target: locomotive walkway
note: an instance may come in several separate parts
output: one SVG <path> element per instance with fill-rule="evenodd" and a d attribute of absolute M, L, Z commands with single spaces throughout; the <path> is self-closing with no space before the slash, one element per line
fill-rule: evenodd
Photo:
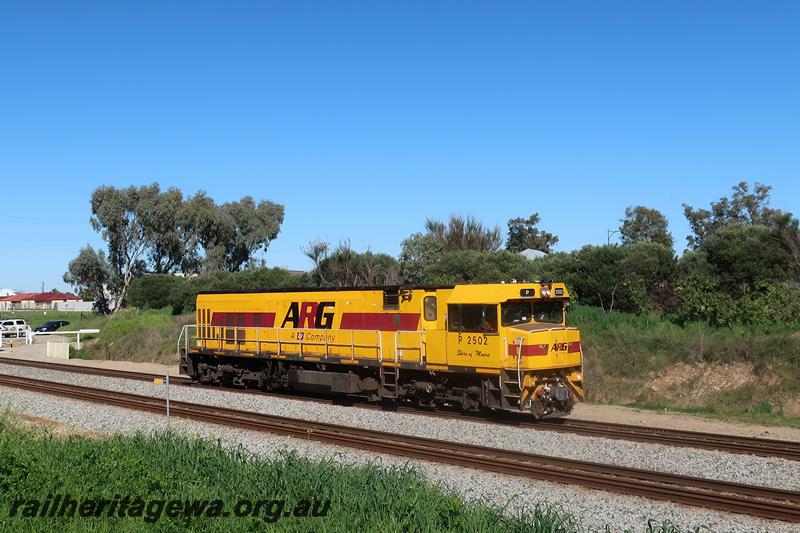
<path fill-rule="evenodd" d="M 170 403 L 171 414 L 181 418 L 286 436 L 392 455 L 477 469 L 486 471 L 574 485 L 590 488 L 772 519 L 800 524 L 800 492 L 791 491 L 669 474 L 533 454 L 389 433 L 190 403 L 174 401 Z M 0 386 L 10 387 L 67 398 L 160 414 L 166 411 L 165 401 L 156 398 L 25 378 L 0 375 Z"/>
<path fill-rule="evenodd" d="M 426 411 L 402 406 L 397 410 L 418 414 L 451 418 L 467 418 L 475 422 L 505 424 L 537 430 L 555 431 L 595 437 L 651 443 L 672 446 L 687 447 L 794 460 L 800 460 L 800 443 L 796 442 L 681 430 L 650 427 L 565 418 L 535 421 L 527 420 L 525 416 L 503 415 L 490 418 L 467 415 L 454 411 Z M 0 364 L 4 364 L 116 378 L 150 381 L 160 376 L 151 373 L 124 371 L 103 368 L 7 358 L 0 358 Z M 174 385 L 190 386 L 203 386 L 191 382 L 189 378 L 182 376 L 170 376 L 170 383 Z M 324 398 L 292 395 L 292 399 L 333 403 L 329 397 Z M 230 392 L 257 394 L 278 394 L 282 396 L 287 394 L 235 389 L 223 389 Z M 357 408 L 381 408 L 370 404 L 356 404 Z"/>

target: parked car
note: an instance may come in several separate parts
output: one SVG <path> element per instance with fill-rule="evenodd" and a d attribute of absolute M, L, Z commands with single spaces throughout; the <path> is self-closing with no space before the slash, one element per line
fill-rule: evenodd
<path fill-rule="evenodd" d="M 70 321 L 60 320 L 54 320 L 52 321 L 48 321 L 35 327 L 34 330 L 36 332 L 52 332 L 57 330 L 62 327 L 70 324 Z"/>
<path fill-rule="evenodd" d="M 8 319 L 0 321 L 0 334 L 4 337 L 18 338 L 19 337 L 25 337 L 28 327 L 24 319 Z"/>

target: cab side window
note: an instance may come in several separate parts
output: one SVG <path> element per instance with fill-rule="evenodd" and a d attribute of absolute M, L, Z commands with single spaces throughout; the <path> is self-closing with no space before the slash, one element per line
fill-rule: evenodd
<path fill-rule="evenodd" d="M 424 319 L 427 321 L 432 321 L 436 320 L 437 316 L 437 298 L 434 296 L 426 296 L 423 301 Z"/>
<path fill-rule="evenodd" d="M 455 332 L 480 333 L 497 333 L 498 329 L 497 312 L 497 305 L 471 304 L 450 304 L 448 307 L 448 331 Z"/>

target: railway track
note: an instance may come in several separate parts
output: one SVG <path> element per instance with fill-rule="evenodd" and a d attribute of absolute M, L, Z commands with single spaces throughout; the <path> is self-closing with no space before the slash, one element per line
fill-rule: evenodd
<path fill-rule="evenodd" d="M 687 447 L 792 460 L 800 460 L 800 443 L 796 442 L 719 434 L 591 421 L 566 418 L 562 419 L 542 420 L 533 422 L 521 416 L 504 415 L 490 418 L 465 415 L 455 411 L 427 411 L 401 406 L 397 411 L 451 418 L 463 418 L 482 423 L 508 424 L 529 429 L 555 431 L 595 437 L 651 443 L 672 446 Z M 4 364 L 101 376 L 149 381 L 158 376 L 149 373 L 122 371 L 92 367 L 7 358 L 0 358 L 0 364 Z M 184 376 L 170 376 L 171 384 L 185 386 L 200 386 Z M 306 396 L 290 396 L 294 399 L 333 403 L 332 399 Z M 233 392 L 244 392 L 256 394 L 275 394 L 287 398 L 287 394 L 233 389 L 224 389 Z M 357 404 L 359 408 L 381 408 L 371 404 Z"/>
<path fill-rule="evenodd" d="M 573 485 L 718 510 L 795 523 L 800 523 L 800 492 L 697 478 L 539 455 L 374 431 L 350 427 L 176 401 L 172 401 L 169 406 L 173 416 L 204 422 L 317 441 L 323 443 L 499 473 Z M 0 386 L 10 387 L 89 402 L 160 414 L 165 412 L 165 401 L 156 398 L 32 379 L 0 375 Z"/>

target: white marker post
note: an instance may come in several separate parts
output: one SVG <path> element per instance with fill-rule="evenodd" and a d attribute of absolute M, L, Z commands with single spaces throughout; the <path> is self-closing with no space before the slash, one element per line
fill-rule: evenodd
<path fill-rule="evenodd" d="M 166 406 L 167 428 L 171 427 L 170 426 L 170 405 L 169 382 L 169 374 L 168 371 L 164 378 L 154 378 L 153 382 L 157 385 L 162 385 L 163 383 L 166 387 Z"/>
<path fill-rule="evenodd" d="M 169 381 L 169 374 L 167 371 L 166 376 L 166 407 L 167 423 L 167 427 L 170 428 L 170 404 Z"/>

